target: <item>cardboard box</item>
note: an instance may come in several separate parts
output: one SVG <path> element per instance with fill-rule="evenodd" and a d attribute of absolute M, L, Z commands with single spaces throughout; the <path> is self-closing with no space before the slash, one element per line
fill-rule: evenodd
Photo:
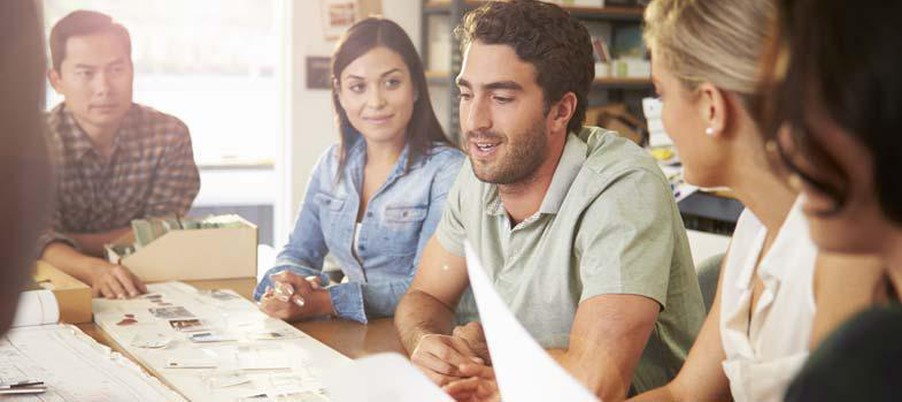
<path fill-rule="evenodd" d="M 51 290 L 56 298 L 59 305 L 60 315 L 60 322 L 72 324 L 92 323 L 92 310 L 91 306 L 92 298 L 91 288 L 82 282 L 43 261 L 38 261 L 33 277 L 35 282 L 42 288 Z"/>
<path fill-rule="evenodd" d="M 124 257 L 117 255 L 111 248 L 107 247 L 108 257 L 111 262 L 123 265 L 145 282 L 223 279 L 256 277 L 257 251 L 258 234 L 256 225 L 242 219 L 244 226 L 236 228 L 212 228 L 169 231 L 149 244 Z"/>

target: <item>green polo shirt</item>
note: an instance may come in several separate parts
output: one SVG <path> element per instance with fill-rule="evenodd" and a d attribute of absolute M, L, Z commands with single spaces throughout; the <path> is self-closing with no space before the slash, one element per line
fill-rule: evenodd
<path fill-rule="evenodd" d="M 476 178 L 469 163 L 464 166 L 449 193 L 444 213 L 435 234 L 441 245 L 452 254 L 464 256 L 464 241 L 468 240 L 479 255 L 496 290 L 532 336 L 545 348 L 567 348 L 572 324 L 579 303 L 598 295 L 613 294 L 641 295 L 656 301 L 661 307 L 654 329 L 633 378 L 633 389 L 640 392 L 664 385 L 679 371 L 704 319 L 705 313 L 684 227 L 667 181 L 653 159 L 641 148 L 609 131 L 595 127 L 586 127 L 577 135 L 569 134 L 561 157 L 539 211 L 513 227 L 503 206 L 496 185 L 485 183 Z M 458 321 L 463 322 L 478 319 L 472 295 L 468 289 L 458 307 Z"/>

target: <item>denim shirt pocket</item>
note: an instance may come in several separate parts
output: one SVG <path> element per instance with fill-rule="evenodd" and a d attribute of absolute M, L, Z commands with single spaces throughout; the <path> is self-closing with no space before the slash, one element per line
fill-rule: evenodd
<path fill-rule="evenodd" d="M 344 204 L 345 200 L 323 193 L 317 193 L 314 197 L 315 202 L 317 203 L 321 210 L 335 212 L 341 210 Z"/>
<path fill-rule="evenodd" d="M 386 208 L 385 214 L 386 222 L 390 225 L 404 225 L 410 223 L 416 223 L 424 220 L 428 211 L 428 206 L 391 206 Z"/>
<path fill-rule="evenodd" d="M 314 202 L 319 208 L 319 212 L 320 228 L 323 232 L 327 244 L 331 244 L 330 240 L 342 235 L 341 231 L 336 232 L 337 226 L 343 219 L 342 210 L 346 200 L 324 193 L 318 193 L 314 195 Z"/>
<path fill-rule="evenodd" d="M 384 213 L 384 218 L 386 230 L 386 240 L 389 246 L 388 249 L 395 255 L 405 255 L 416 254 L 418 244 L 423 222 L 425 220 L 428 210 L 428 206 L 387 206 Z"/>

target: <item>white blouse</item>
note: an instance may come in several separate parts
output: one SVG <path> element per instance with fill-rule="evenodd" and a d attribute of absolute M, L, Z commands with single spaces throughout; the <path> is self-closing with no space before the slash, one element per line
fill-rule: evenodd
<path fill-rule="evenodd" d="M 724 269 L 721 300 L 720 329 L 726 360 L 721 364 L 729 380 L 732 395 L 736 402 L 753 401 L 782 401 L 786 388 L 809 354 L 809 343 L 815 311 L 813 286 L 816 249 L 809 236 L 807 222 L 797 199 L 767 254 L 762 257 L 757 272 L 754 265 L 758 262 L 768 230 L 748 208 L 742 213 L 736 227 Z M 749 321 L 749 315 L 755 274 L 765 284 Z"/>
<path fill-rule="evenodd" d="M 363 225 L 359 222 L 355 224 L 353 237 L 352 244 L 352 253 L 356 260 L 363 266 L 363 261 L 359 254 L 359 242 L 360 232 Z"/>

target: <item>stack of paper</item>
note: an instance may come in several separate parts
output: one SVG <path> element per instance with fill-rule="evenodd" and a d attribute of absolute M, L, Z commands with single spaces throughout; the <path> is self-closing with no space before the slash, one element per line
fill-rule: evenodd
<path fill-rule="evenodd" d="M 60 314 L 51 291 L 42 290 L 23 293 L 15 322 L 16 326 L 4 337 L 0 339 L 0 390 L 21 395 L 14 401 L 149 401 L 184 401 L 182 397 L 142 371 L 140 367 L 106 347 L 97 343 L 74 326 L 55 324 Z M 27 395 L 38 391 L 40 395 Z"/>

